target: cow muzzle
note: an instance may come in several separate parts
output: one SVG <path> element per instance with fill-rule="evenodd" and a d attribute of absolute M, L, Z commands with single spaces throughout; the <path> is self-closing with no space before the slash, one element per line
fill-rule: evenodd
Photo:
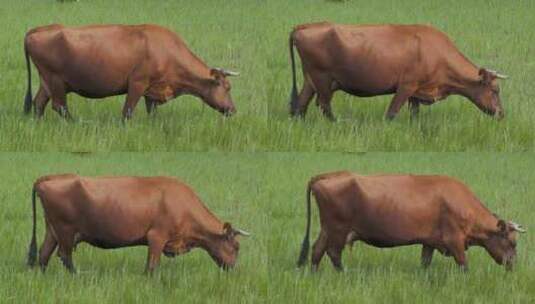
<path fill-rule="evenodd" d="M 224 116 L 229 117 L 235 114 L 236 112 L 236 111 L 235 107 L 230 107 L 228 108 L 222 109 L 221 112 Z"/>
<path fill-rule="evenodd" d="M 495 111 L 494 118 L 499 121 L 503 119 L 505 117 L 505 113 L 504 113 L 503 109 L 499 109 Z"/>

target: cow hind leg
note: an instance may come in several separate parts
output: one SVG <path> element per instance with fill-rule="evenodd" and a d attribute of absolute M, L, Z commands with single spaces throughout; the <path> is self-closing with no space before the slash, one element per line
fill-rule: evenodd
<path fill-rule="evenodd" d="M 53 80 L 49 82 L 49 87 L 50 93 L 52 100 L 52 106 L 53 110 L 57 112 L 61 117 L 67 120 L 72 120 L 72 117 L 69 112 L 67 104 L 65 84 L 60 80 Z"/>
<path fill-rule="evenodd" d="M 316 93 L 312 85 L 305 75 L 305 80 L 302 88 L 299 94 L 297 99 L 297 103 L 291 105 L 291 112 L 292 116 L 296 116 L 303 117 L 305 116 L 310 102 Z"/>
<path fill-rule="evenodd" d="M 316 75 L 312 77 L 312 81 L 316 90 L 317 94 L 316 102 L 319 106 L 324 116 L 331 121 L 336 121 L 335 117 L 332 112 L 331 106 L 331 102 L 333 94 L 333 81 L 328 75 L 320 74 L 313 74 Z"/>
<path fill-rule="evenodd" d="M 40 248 L 39 253 L 39 263 L 40 267 L 43 272 L 45 271 L 49 261 L 51 255 L 52 255 L 58 244 L 49 227 L 47 225 L 47 228 L 44 241 Z"/>
<path fill-rule="evenodd" d="M 312 248 L 312 252 L 311 263 L 312 271 L 317 271 L 322 258 L 324 255 L 327 248 L 327 237 L 326 233 L 322 230 L 319 235 Z"/>
<path fill-rule="evenodd" d="M 345 238 L 341 238 L 337 236 L 339 235 L 343 235 L 345 236 L 347 234 L 339 234 L 337 233 L 332 235 L 334 236 L 329 239 L 328 244 L 327 253 L 332 263 L 332 264 L 337 271 L 343 271 L 342 260 L 341 262 L 342 256 L 342 252 L 346 242 Z"/>
<path fill-rule="evenodd" d="M 33 101 L 35 112 L 35 116 L 40 119 L 43 115 L 46 107 L 50 99 L 50 97 L 43 86 L 40 86 L 36 95 Z"/>
<path fill-rule="evenodd" d="M 72 254 L 75 243 L 75 235 L 74 231 L 70 228 L 65 226 L 55 226 L 54 229 L 55 235 L 58 245 L 58 254 L 63 264 L 67 269 L 70 272 L 74 274 L 76 271 L 72 259 Z"/>
<path fill-rule="evenodd" d="M 426 245 L 423 245 L 421 255 L 421 263 L 424 268 L 428 268 L 431 263 L 433 255 L 434 250 L 435 249 Z"/>
<path fill-rule="evenodd" d="M 146 274 L 152 274 L 154 270 L 159 264 L 161 255 L 167 241 L 156 232 L 149 232 L 147 237 L 148 243 L 148 248 L 149 246 L 147 261 L 145 271 Z"/>
<path fill-rule="evenodd" d="M 74 246 L 74 240 L 65 240 L 67 239 L 60 241 L 58 239 L 59 246 L 58 250 L 58 254 L 63 264 L 67 270 L 71 273 L 76 273 L 76 270 L 73 263 L 72 258 L 72 254 Z"/>

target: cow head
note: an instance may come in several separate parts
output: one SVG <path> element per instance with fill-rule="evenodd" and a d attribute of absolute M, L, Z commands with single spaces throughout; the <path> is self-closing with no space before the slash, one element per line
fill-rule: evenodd
<path fill-rule="evenodd" d="M 516 257 L 516 250 L 517 232 L 522 233 L 527 232 L 520 225 L 510 221 L 509 222 L 499 219 L 497 223 L 496 231 L 492 231 L 484 243 L 484 246 L 487 251 L 498 264 L 505 265 L 507 270 L 511 270 Z"/>
<path fill-rule="evenodd" d="M 232 268 L 235 264 L 238 256 L 240 244 L 238 239 L 240 235 L 249 236 L 250 234 L 242 230 L 233 228 L 230 223 L 224 223 L 223 230 L 220 234 L 216 235 L 210 250 L 209 249 L 209 253 L 216 263 L 222 268 L 226 270 Z"/>
<path fill-rule="evenodd" d="M 226 76 L 235 76 L 240 75 L 237 73 L 218 68 L 212 68 L 210 71 L 210 77 L 205 82 L 205 86 L 203 89 L 202 97 L 207 104 L 211 107 L 227 116 L 233 115 L 236 111 L 230 94 L 231 86 Z"/>
<path fill-rule="evenodd" d="M 472 100 L 481 111 L 494 116 L 498 119 L 502 119 L 504 117 L 504 113 L 499 94 L 499 90 L 498 79 L 505 79 L 508 77 L 488 69 L 482 68 L 479 71 L 478 80 L 472 92 Z"/>

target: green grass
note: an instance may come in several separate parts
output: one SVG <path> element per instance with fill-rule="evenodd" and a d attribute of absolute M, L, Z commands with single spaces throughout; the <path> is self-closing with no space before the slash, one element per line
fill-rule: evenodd
<path fill-rule="evenodd" d="M 61 3 L 50 0 L 28 0 L 24 1 L 2 1 L 0 8 L 2 33 L 0 43 L 3 54 L 0 63 L 0 150 L 35 151 L 70 151 L 74 150 L 105 151 L 291 151 L 482 151 L 521 151 L 534 149 L 532 98 L 535 94 L 535 46 L 535 20 L 532 15 L 535 5 L 534 1 L 459 1 L 457 5 L 439 0 L 421 1 L 368 1 L 280 0 L 178 1 L 98 0 Z M 405 107 L 394 122 L 384 122 L 383 116 L 391 96 L 362 99 L 339 93 L 333 99 L 333 109 L 340 122 L 330 123 L 321 117 L 317 108 L 312 104 L 305 122 L 289 119 L 288 106 L 291 79 L 287 45 L 288 35 L 294 25 L 322 20 L 344 23 L 429 23 L 448 33 L 462 52 L 478 65 L 493 68 L 511 76 L 510 80 L 502 81 L 502 99 L 507 117 L 500 123 L 483 114 L 464 98 L 451 97 L 435 105 L 423 107 L 418 121 L 410 123 Z M 26 85 L 26 76 L 22 44 L 25 32 L 32 27 L 56 22 L 71 25 L 103 23 L 156 23 L 170 28 L 181 35 L 193 51 L 210 64 L 240 71 L 242 75 L 232 79 L 232 95 L 239 113 L 227 120 L 194 97 L 180 97 L 161 107 L 155 117 L 148 117 L 141 101 L 132 120 L 125 126 L 119 121 L 124 96 L 95 101 L 69 94 L 69 106 L 77 121 L 65 124 L 49 107 L 42 122 L 21 115 Z M 33 76 L 34 95 L 38 80 L 35 68 Z"/>
<path fill-rule="evenodd" d="M 55 153 L 23 154 L 0 154 L 1 175 L 0 197 L 3 207 L 0 213 L 3 223 L 0 227 L 0 234 L 4 236 L 4 244 L 0 250 L 2 261 L 0 265 L 0 303 L 165 303 L 180 302 L 185 303 L 200 302 L 243 303 L 257 302 L 267 297 L 267 253 L 265 237 L 268 233 L 265 213 L 262 209 L 259 178 L 256 174 L 259 164 L 253 155 L 204 153 L 200 154 L 142 154 L 132 153 L 100 154 L 93 156 L 79 156 Z M 72 256 L 79 274 L 72 276 L 65 270 L 56 254 L 52 256 L 47 272 L 43 275 L 37 268 L 33 270 L 27 268 L 25 261 L 31 230 L 31 207 L 30 198 L 32 183 L 38 176 L 55 172 L 74 172 L 85 175 L 163 175 L 178 177 L 193 187 L 204 202 L 219 218 L 251 232 L 252 236 L 246 239 L 242 238 L 237 268 L 227 273 L 219 269 L 205 251 L 198 249 L 172 259 L 162 257 L 162 262 L 151 278 L 143 275 L 148 247 L 139 247 L 110 250 L 98 249 L 82 243 Z M 44 235 L 44 224 L 41 209 L 39 205 L 37 227 L 39 247 Z"/>
<path fill-rule="evenodd" d="M 535 19 L 531 17 L 535 7 L 533 1 L 466 1 L 448 2 L 436 0 L 426 1 L 270 1 L 269 11 L 277 12 L 277 18 L 268 24 L 270 34 L 266 40 L 266 47 L 271 49 L 268 65 L 272 77 L 268 84 L 269 130 L 274 133 L 268 146 L 275 147 L 279 150 L 322 151 L 458 151 L 477 150 L 516 151 L 532 149 L 534 144 L 532 99 L 535 93 L 532 83 L 535 83 L 535 48 L 532 42 L 535 38 Z M 319 110 L 312 101 L 305 121 L 295 122 L 288 118 L 288 106 L 291 78 L 287 47 L 283 45 L 293 25 L 324 20 L 342 23 L 422 23 L 431 24 L 447 33 L 461 51 L 477 65 L 493 68 L 511 76 L 510 80 L 501 82 L 501 96 L 506 115 L 504 121 L 498 122 L 482 113 L 469 101 L 461 97 L 453 96 L 435 105 L 421 107 L 419 121 L 410 123 L 407 107 L 402 108 L 394 122 L 383 121 L 383 117 L 392 97 L 357 98 L 338 91 L 332 102 L 334 113 L 340 121 L 332 125 L 320 115 Z M 303 87 L 300 60 L 297 66 L 299 73 L 299 88 Z"/>
<path fill-rule="evenodd" d="M 532 205 L 535 194 L 533 187 L 535 176 L 532 169 L 535 164 L 533 154 L 425 153 L 379 153 L 357 154 L 325 153 L 295 153 L 291 154 L 271 154 L 268 161 L 270 168 L 265 186 L 268 192 L 270 211 L 270 238 L 268 243 L 269 261 L 269 293 L 271 303 L 531 303 L 535 298 L 535 258 L 531 252 L 535 243 Z M 521 235 L 518 244 L 518 263 L 513 273 L 506 273 L 504 268 L 496 264 L 482 248 L 473 247 L 467 252 L 469 272 L 465 274 L 458 270 L 453 259 L 435 253 L 431 267 L 427 271 L 420 267 L 420 246 L 411 246 L 388 249 L 379 249 L 357 242 L 351 252 L 346 248 L 343 254 L 344 274 L 336 273 L 326 255 L 321 262 L 319 272 L 314 274 L 308 269 L 297 270 L 295 266 L 304 234 L 306 216 L 305 197 L 306 185 L 311 176 L 324 172 L 347 169 L 363 174 L 382 173 L 446 174 L 462 179 L 492 211 L 507 219 L 512 219 L 529 227 L 528 233 Z M 317 207 L 314 200 L 312 211 L 312 242 L 316 239 L 319 229 L 319 221 Z"/>
<path fill-rule="evenodd" d="M 3 17 L 0 22 L 3 32 L 0 46 L 3 52 L 0 68 L 1 84 L 0 99 L 0 149 L 24 151 L 70 151 L 74 150 L 93 151 L 197 151 L 216 150 L 247 151 L 260 149 L 259 133 L 266 133 L 267 107 L 265 100 L 265 88 L 261 79 L 267 74 L 260 59 L 267 57 L 250 42 L 260 37 L 252 28 L 257 16 L 246 13 L 258 7 L 254 2 L 242 1 L 106 1 L 82 1 L 74 3 L 61 3 L 50 1 L 33 0 L 16 2 L 2 1 L 0 13 Z M 138 104 L 132 121 L 124 126 L 121 121 L 121 110 L 126 96 L 113 97 L 102 100 L 89 100 L 73 94 L 68 95 L 69 108 L 77 121 L 73 123 L 65 123 L 48 105 L 43 121 L 36 121 L 22 115 L 22 105 L 26 88 L 26 76 L 23 52 L 23 39 L 26 31 L 33 27 L 52 23 L 62 23 L 66 25 L 78 25 L 108 23 L 135 24 L 144 23 L 155 23 L 169 28 L 180 34 L 190 48 L 209 65 L 223 67 L 241 72 L 243 76 L 231 78 L 232 89 L 231 93 L 238 112 L 234 117 L 227 119 L 204 104 L 200 99 L 184 96 L 171 101 L 159 108 L 155 117 L 148 117 L 143 101 Z M 35 96 L 38 82 L 37 71 L 33 67 L 33 87 Z"/>
<path fill-rule="evenodd" d="M 65 302 L 98 303 L 134 302 L 143 303 L 195 302 L 240 303 L 392 303 L 530 303 L 535 297 L 535 257 L 530 253 L 535 243 L 532 203 L 535 196 L 535 174 L 532 169 L 535 165 L 533 154 L 475 153 L 215 153 L 100 153 L 81 156 L 65 153 L 0 153 L 0 199 L 2 203 L 0 233 L 3 237 L 0 268 L 0 298 L 2 303 L 61 303 Z M 508 219 L 513 219 L 527 227 L 528 233 L 521 235 L 518 244 L 518 263 L 513 272 L 507 273 L 480 248 L 473 248 L 468 251 L 469 272 L 461 273 L 452 259 L 436 254 L 429 270 L 421 269 L 419 261 L 420 245 L 389 249 L 377 249 L 357 242 L 352 251 L 344 250 L 345 273 L 335 273 L 327 258 L 323 260 L 318 273 L 312 274 L 308 269 L 298 270 L 295 265 L 305 228 L 305 186 L 312 175 L 340 169 L 347 169 L 364 174 L 390 172 L 447 174 L 459 178 L 469 185 L 491 210 Z M 237 268 L 227 273 L 220 271 L 201 249 L 173 259 L 162 258 L 162 264 L 152 277 L 142 276 L 146 255 L 146 247 L 104 250 L 81 244 L 72 257 L 79 273 L 73 276 L 64 269 L 57 257 L 53 257 L 45 274 L 27 268 L 25 261 L 31 230 L 31 214 L 30 193 L 32 183 L 40 175 L 59 172 L 74 172 L 85 175 L 166 175 L 177 176 L 192 186 L 210 209 L 221 218 L 252 232 L 253 236 L 242 241 Z M 314 202 L 312 233 L 314 241 L 319 228 L 317 210 Z M 44 234 L 41 208 L 39 208 L 38 235 L 41 242 Z"/>

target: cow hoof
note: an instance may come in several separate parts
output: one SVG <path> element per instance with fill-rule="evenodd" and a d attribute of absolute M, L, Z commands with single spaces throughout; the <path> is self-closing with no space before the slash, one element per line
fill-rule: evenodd
<path fill-rule="evenodd" d="M 396 114 L 394 113 L 387 113 L 385 116 L 385 120 L 390 121 L 391 121 L 395 118 Z"/>

